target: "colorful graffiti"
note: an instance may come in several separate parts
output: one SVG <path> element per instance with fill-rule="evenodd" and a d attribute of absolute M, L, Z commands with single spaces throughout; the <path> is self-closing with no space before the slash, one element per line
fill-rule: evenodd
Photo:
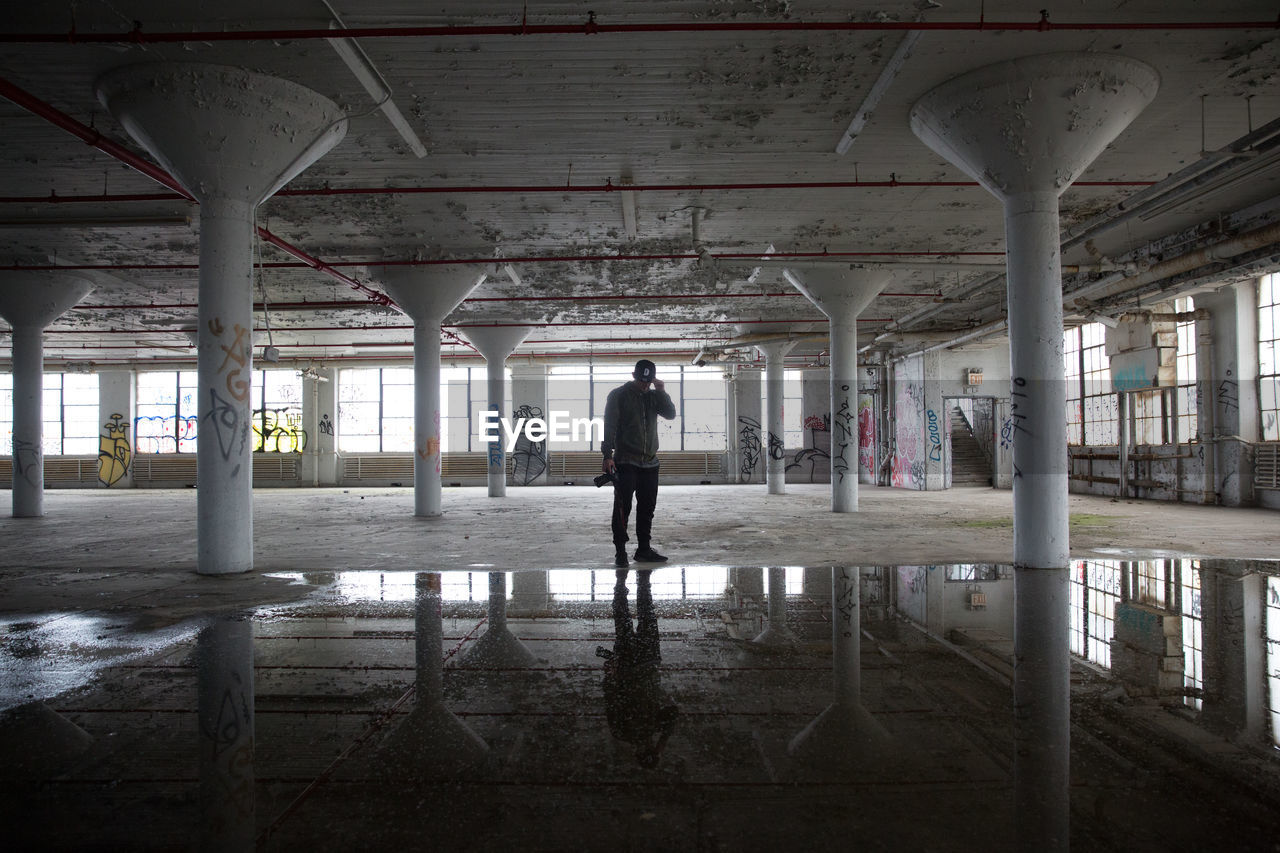
<path fill-rule="evenodd" d="M 135 418 L 134 426 L 134 452 L 152 454 L 194 451 L 198 432 L 198 420 L 195 416 L 179 417 L 146 416 Z"/>
<path fill-rule="evenodd" d="M 874 397 L 870 394 L 858 394 L 858 453 L 859 481 L 863 483 L 875 484 L 876 425 L 873 404 Z"/>
<path fill-rule="evenodd" d="M 300 453 L 307 447 L 308 436 L 302 425 L 302 412 L 290 406 L 276 409 L 264 409 L 254 410 L 252 414 L 254 441 L 253 452 L 284 453 Z"/>
<path fill-rule="evenodd" d="M 923 400 L 923 380 L 919 378 L 901 378 L 896 385 L 895 406 L 894 410 L 896 418 L 894 436 L 896 449 L 891 465 L 891 484 L 896 487 L 920 490 L 925 488 L 925 462 L 928 450 L 925 446 L 925 408 Z"/>
<path fill-rule="evenodd" d="M 233 330 L 234 336 L 230 344 L 219 343 L 226 356 L 218 369 L 219 375 L 225 375 L 225 386 L 231 400 L 224 398 L 215 386 L 209 388 L 208 406 L 201 416 L 202 426 L 205 422 L 213 431 L 221 457 L 229 462 L 234 455 L 242 454 L 248 441 L 250 429 L 246 406 L 251 388 L 250 380 L 241 372 L 249 369 L 251 352 L 247 329 L 235 323 Z M 227 330 L 218 317 L 208 322 L 209 331 L 217 338 L 222 338 Z M 237 463 L 226 476 L 233 478 L 238 477 L 242 465 Z"/>
<path fill-rule="evenodd" d="M 123 415 L 117 413 L 110 415 L 110 420 L 103 425 L 105 435 L 100 435 L 98 465 L 98 480 L 105 486 L 110 487 L 121 481 L 128 473 L 132 456 L 132 452 L 127 435 L 128 423 L 122 424 Z"/>

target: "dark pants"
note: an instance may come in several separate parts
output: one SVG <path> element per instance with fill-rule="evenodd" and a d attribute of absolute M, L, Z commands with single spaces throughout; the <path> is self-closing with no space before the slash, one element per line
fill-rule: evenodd
<path fill-rule="evenodd" d="M 634 627 L 627 599 L 627 589 L 621 580 L 615 584 L 612 612 L 615 624 L 615 657 L 623 667 L 647 665 L 656 667 L 661 661 L 657 620 L 653 605 L 649 573 L 642 571 L 637 573 L 637 592 L 636 599 L 638 620 Z"/>
<path fill-rule="evenodd" d="M 628 540 L 627 527 L 634 493 L 636 501 L 636 540 L 640 550 L 650 547 L 651 529 L 656 503 L 659 467 L 644 468 L 629 464 L 616 464 L 617 481 L 614 486 L 614 504 L 612 520 L 612 531 L 615 548 L 623 550 Z"/>

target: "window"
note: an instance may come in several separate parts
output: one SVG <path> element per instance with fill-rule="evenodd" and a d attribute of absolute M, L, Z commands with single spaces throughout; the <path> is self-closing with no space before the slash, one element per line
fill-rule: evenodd
<path fill-rule="evenodd" d="M 804 591 L 804 567 L 791 566 L 784 569 L 784 595 L 802 595 Z M 770 585 L 770 572 L 766 567 L 763 571 L 764 579 L 764 592 L 767 594 L 771 592 Z"/>
<path fill-rule="evenodd" d="M 308 437 L 303 425 L 302 380 L 295 369 L 254 370 L 251 400 L 254 441 L 253 452 L 300 453 L 306 448 Z"/>
<path fill-rule="evenodd" d="M 469 413 L 471 409 L 471 385 L 470 381 L 471 369 L 466 367 L 442 368 L 441 375 L 441 452 L 466 451 L 470 449 L 470 430 Z"/>
<path fill-rule="evenodd" d="M 1201 574 L 1199 560 L 1180 560 L 1179 577 L 1182 642 L 1184 657 L 1184 687 L 1189 691 L 1183 702 L 1198 711 L 1202 704 L 1199 694 L 1203 687 L 1203 632 L 1201 592 Z"/>
<path fill-rule="evenodd" d="M 1076 328 L 1064 330 L 1064 361 L 1066 385 L 1067 437 L 1069 445 L 1083 445 L 1083 408 L 1081 382 L 1080 337 L 1080 330 Z"/>
<path fill-rule="evenodd" d="M 338 418 L 339 450 L 347 452 L 378 452 L 382 450 L 380 430 L 381 418 L 381 368 L 361 368 L 357 369 L 344 369 L 339 372 L 338 403 Z"/>
<path fill-rule="evenodd" d="M 955 565 L 947 565 L 944 578 L 948 582 L 962 582 L 993 581 L 998 580 L 1000 576 L 999 567 L 995 564 L 959 564 Z"/>
<path fill-rule="evenodd" d="M 726 449 L 726 385 L 723 368 L 717 367 L 684 366 L 683 370 L 682 401 L 678 403 L 679 413 L 683 421 L 683 449 L 716 452 Z"/>
<path fill-rule="evenodd" d="M 1274 274 L 1261 277 L 1259 284 L 1259 318 L 1258 326 L 1259 348 L 1259 393 L 1262 441 L 1280 441 L 1280 371 L 1277 367 L 1277 355 L 1280 348 L 1280 275 Z"/>
<path fill-rule="evenodd" d="M 783 439 L 785 448 L 801 448 L 805 446 L 805 437 L 801 417 L 803 406 L 803 370 L 784 370 L 783 393 L 784 410 L 783 415 L 784 434 Z M 767 389 L 767 379 L 762 370 L 761 383 L 761 410 L 763 417 L 762 429 L 767 431 L 769 407 Z"/>
<path fill-rule="evenodd" d="M 136 378 L 135 452 L 152 454 L 169 453 L 195 453 L 199 420 L 197 411 L 198 379 L 196 371 L 139 372 Z"/>
<path fill-rule="evenodd" d="M 0 455 L 12 455 L 12 426 L 13 400 L 12 373 L 2 373 L 0 377 Z"/>
<path fill-rule="evenodd" d="M 1097 560 L 1082 560 L 1076 562 L 1070 582 L 1071 625 L 1069 630 L 1071 652 L 1105 667 L 1110 667 L 1110 642 L 1114 633 L 1114 606 L 1119 599 L 1121 570 L 1119 561 Z"/>
<path fill-rule="evenodd" d="M 593 368 L 589 365 L 556 365 L 549 369 L 547 387 L 547 410 L 543 416 L 549 418 L 552 411 L 567 412 L 570 419 L 588 418 L 592 417 L 593 395 L 598 398 L 597 407 L 599 416 L 603 417 L 605 402 L 608 393 L 615 387 L 630 379 L 630 371 L 596 369 L 593 383 Z M 599 450 L 599 442 L 593 442 L 590 435 L 580 435 L 578 441 L 558 443 L 557 449 L 578 451 Z"/>
<path fill-rule="evenodd" d="M 43 434 L 42 449 L 43 455 L 96 455 L 98 451 L 98 438 L 102 431 L 98 410 L 98 380 L 97 375 L 45 373 L 43 377 Z M 11 373 L 0 374 L 0 455 L 12 455 L 13 378 Z"/>
<path fill-rule="evenodd" d="M 1197 353 L 1197 329 L 1194 319 L 1176 323 L 1177 341 L 1176 376 L 1178 384 L 1175 391 L 1175 398 L 1177 425 L 1177 435 L 1179 442 L 1184 443 L 1196 440 L 1198 436 Z M 1196 310 L 1192 296 L 1175 300 L 1175 310 L 1179 313 L 1188 313 Z"/>

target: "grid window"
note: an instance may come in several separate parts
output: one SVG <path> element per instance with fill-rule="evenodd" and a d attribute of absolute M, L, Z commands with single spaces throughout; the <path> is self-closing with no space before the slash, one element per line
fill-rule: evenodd
<path fill-rule="evenodd" d="M 1119 561 L 1083 560 L 1077 563 L 1071 579 L 1070 601 L 1071 613 L 1070 643 L 1072 652 L 1104 667 L 1110 667 L 1110 642 L 1114 633 L 1114 609 L 1120 593 L 1121 570 Z"/>
<path fill-rule="evenodd" d="M 103 429 L 99 421 L 99 400 L 98 379 L 97 375 L 77 374 L 63 374 L 61 400 L 61 444 L 60 453 L 66 455 L 97 455 L 99 450 L 99 437 Z"/>
<path fill-rule="evenodd" d="M 302 381 L 296 370 L 276 370 L 254 370 L 251 401 L 254 438 L 253 452 L 300 453 L 305 449 L 308 437 L 303 425 L 302 394 Z"/>
<path fill-rule="evenodd" d="M 386 368 L 381 370 L 381 403 L 380 420 L 381 450 L 385 452 L 413 452 L 415 439 L 414 430 L 414 372 L 412 368 Z"/>
<path fill-rule="evenodd" d="M 1280 577 L 1266 577 L 1266 595 L 1265 622 L 1267 657 L 1266 659 L 1269 719 L 1273 746 L 1280 747 Z"/>
<path fill-rule="evenodd" d="M 1165 417 L 1165 396 L 1162 388 L 1135 392 L 1129 394 L 1129 402 L 1132 412 L 1132 436 L 1131 445 L 1155 445 L 1168 443 L 1167 424 Z"/>
<path fill-rule="evenodd" d="M 1199 711 L 1202 705 L 1199 693 L 1203 688 L 1203 632 L 1200 565 L 1198 560 L 1180 560 L 1179 585 L 1181 605 L 1182 642 L 1184 658 L 1184 686 L 1189 694 L 1184 697 L 1184 704 Z"/>
<path fill-rule="evenodd" d="M 381 370 L 377 368 L 341 369 L 339 376 L 338 401 L 338 418 L 339 450 L 346 452 L 381 452 Z"/>
<path fill-rule="evenodd" d="M 1261 278 L 1259 284 L 1259 311 L 1258 326 L 1259 348 L 1259 394 L 1262 440 L 1267 441 L 1280 441 L 1280 370 L 1277 366 L 1280 335 L 1280 275 L 1272 274 Z"/>
<path fill-rule="evenodd" d="M 1196 440 L 1198 435 L 1197 360 L 1197 333 L 1195 320 L 1176 323 L 1177 341 L 1175 405 L 1176 403 L 1177 435 L 1179 441 L 1184 443 Z M 1194 298 L 1184 297 L 1175 300 L 1175 310 L 1180 313 L 1195 311 Z"/>
<path fill-rule="evenodd" d="M 804 448 L 804 432 L 802 423 L 803 395 L 803 370 L 783 370 L 783 404 L 784 448 Z M 761 409 L 764 419 L 763 426 L 767 429 L 769 406 L 767 390 L 767 381 L 762 372 L 761 391 Z"/>
<path fill-rule="evenodd" d="M 440 396 L 441 428 L 440 432 L 442 452 L 461 452 L 470 450 L 470 431 L 469 414 L 471 407 L 470 369 L 465 367 L 452 367 L 441 370 L 441 392 Z"/>
<path fill-rule="evenodd" d="M 0 373 L 0 455 L 12 455 L 12 434 L 13 390 L 11 373 Z"/>
<path fill-rule="evenodd" d="M 599 381 L 593 383 L 593 371 L 591 365 L 557 365 L 549 368 L 547 388 L 547 411 L 544 416 L 549 418 L 552 411 L 565 412 L 570 420 L 592 418 L 593 395 L 599 398 L 596 404 L 598 415 L 603 417 L 605 401 L 610 390 L 631 378 L 629 372 L 613 370 L 607 371 L 597 370 L 594 378 Z M 594 443 L 590 435 L 580 435 L 577 441 L 558 443 L 557 449 L 581 451 L 600 449 L 598 443 Z"/>
<path fill-rule="evenodd" d="M 194 371 L 166 371 L 162 372 L 139 372 L 136 377 L 136 407 L 134 437 L 136 453 L 195 453 L 199 421 L 197 408 L 198 388 L 198 374 Z"/>
<path fill-rule="evenodd" d="M 1134 585 L 1132 600 L 1136 603 L 1161 608 L 1166 607 L 1166 564 L 1164 560 L 1153 560 L 1134 562 Z"/>
<path fill-rule="evenodd" d="M 1108 358 L 1105 352 L 1105 329 L 1101 323 L 1091 323 L 1079 327 L 1083 412 L 1083 444 L 1091 446 L 1118 444 L 1118 408 L 1116 395 L 1112 389 Z"/>
<path fill-rule="evenodd" d="M 1064 331 L 1064 361 L 1066 385 L 1067 435 L 1069 445 L 1083 445 L 1083 408 L 1081 378 L 1082 365 L 1080 358 L 1080 331 L 1078 327 Z"/>
<path fill-rule="evenodd" d="M 683 423 L 683 450 L 689 450 L 718 452 L 726 449 L 726 385 L 723 368 L 717 367 L 684 366 L 683 371 L 683 396 L 678 413 Z"/>
<path fill-rule="evenodd" d="M 955 565 L 947 565 L 945 573 L 945 580 L 949 582 L 961 582 L 994 581 L 999 579 L 999 570 L 996 564 L 959 564 Z"/>
<path fill-rule="evenodd" d="M 804 568 L 795 566 L 784 567 L 784 595 L 801 595 L 804 591 Z M 764 591 L 766 595 L 770 592 L 770 573 L 768 569 L 763 569 Z"/>

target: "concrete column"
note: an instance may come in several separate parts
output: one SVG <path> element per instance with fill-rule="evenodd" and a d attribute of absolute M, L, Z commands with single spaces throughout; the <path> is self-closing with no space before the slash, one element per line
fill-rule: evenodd
<path fill-rule="evenodd" d="M 136 384 L 134 371 L 126 370 L 99 372 L 99 419 L 101 423 L 99 462 L 99 487 L 126 489 L 133 487 L 134 428 L 136 413 Z"/>
<path fill-rule="evenodd" d="M 92 290 L 92 280 L 79 276 L 59 273 L 31 272 L 5 274 L 5 288 L 0 289 L 0 315 L 11 324 L 13 386 L 12 517 L 41 517 L 43 513 L 43 329 Z"/>
<path fill-rule="evenodd" d="M 734 567 L 729 569 L 729 584 L 742 596 L 762 596 L 764 592 L 764 574 L 762 569 L 758 567 Z"/>
<path fill-rule="evenodd" d="M 441 322 L 487 277 L 485 272 L 463 265 L 426 265 L 419 267 L 385 268 L 380 275 L 384 286 L 401 311 L 414 320 L 414 401 L 415 423 L 414 493 L 415 517 L 437 517 L 442 514 L 440 382 L 441 362 Z"/>
<path fill-rule="evenodd" d="M 338 485 L 339 471 L 337 452 L 338 440 L 337 395 L 338 368 L 318 368 L 317 372 L 325 381 L 317 381 L 316 400 L 318 426 L 315 436 L 317 477 L 318 485 Z"/>
<path fill-rule="evenodd" d="M 197 334 L 199 434 L 197 444 L 197 561 L 200 574 L 234 573 L 253 569 L 251 387 L 253 332 L 252 264 L 256 207 L 343 139 L 348 124 L 340 109 L 328 99 L 294 83 L 228 66 L 163 62 L 120 67 L 106 73 L 97 83 L 98 97 L 128 132 L 161 162 L 201 204 Z"/>
<path fill-rule="evenodd" d="M 768 494 L 781 495 L 785 493 L 785 466 L 784 387 L 784 357 L 795 346 L 794 342 L 785 341 L 758 345 L 756 347 L 766 359 L 766 407 L 765 430 L 762 440 L 764 446 L 762 452 L 766 467 L 766 479 Z"/>
<path fill-rule="evenodd" d="M 860 571 L 855 567 L 832 567 L 831 572 L 832 631 L 834 701 L 789 743 L 788 752 L 796 759 L 807 762 L 855 766 L 880 760 L 886 754 L 889 738 L 887 731 L 865 709 L 860 700 Z"/>
<path fill-rule="evenodd" d="M 1261 574 L 1247 572 L 1238 563 L 1204 560 L 1202 565 L 1202 587 L 1204 696 L 1201 720 L 1207 728 L 1229 739 L 1261 745 L 1266 735 L 1267 696 L 1264 677 L 1267 667 L 1263 620 L 1265 605 L 1265 579 Z"/>
<path fill-rule="evenodd" d="M 518 426 L 521 418 L 549 418 L 548 403 L 548 371 L 544 364 L 514 364 L 512 368 L 512 423 Z M 546 485 L 548 477 L 549 446 L 547 440 L 533 442 L 522 434 L 517 440 L 514 453 L 513 482 L 517 486 Z"/>
<path fill-rule="evenodd" d="M 741 483 L 763 483 L 767 456 L 767 438 L 764 433 L 761 392 L 761 376 L 758 370 L 744 370 L 737 371 L 733 381 L 733 391 L 736 414 L 735 421 L 729 427 L 733 434 L 737 457 L 733 481 Z"/>
<path fill-rule="evenodd" d="M 820 310 L 827 316 L 829 321 L 831 442 L 830 461 L 832 492 L 832 511 L 840 513 L 856 512 L 858 508 L 858 446 L 857 401 L 858 381 L 857 356 L 857 316 L 890 281 L 890 274 L 884 271 L 847 267 L 823 267 L 801 270 L 784 270 L 785 277 Z"/>
<path fill-rule="evenodd" d="M 797 638 L 786 622 L 787 607 L 786 598 L 785 567 L 768 567 L 769 586 L 768 595 L 768 622 L 765 629 L 752 641 L 759 644 L 777 647 L 791 647 L 796 644 Z"/>
<path fill-rule="evenodd" d="M 468 339 L 486 359 L 488 412 L 494 425 L 490 431 L 497 434 L 498 439 L 488 443 L 488 493 L 490 497 L 503 497 L 506 493 L 506 434 L 500 425 L 501 419 L 505 417 L 505 360 L 534 329 L 529 326 L 494 326 L 467 329 L 465 334 Z"/>
<path fill-rule="evenodd" d="M 438 573 L 419 573 L 415 580 L 415 677 L 414 704 L 407 716 L 378 746 L 383 772 L 394 778 L 429 779 L 451 778 L 483 761 L 489 751 L 486 742 L 444 706 L 443 689 L 443 640 L 441 578 Z"/>
<path fill-rule="evenodd" d="M 1115 54 L 1041 54 L 985 67 L 949 81 L 927 93 L 911 110 L 911 129 L 930 147 L 970 175 L 1005 204 L 1008 316 L 1011 356 L 1014 484 L 1015 646 L 1015 808 L 1019 849 L 1066 850 L 1069 846 L 1069 760 L 1068 547 L 1067 484 L 1058 197 L 1153 98 L 1160 78 L 1150 66 Z"/>
<path fill-rule="evenodd" d="M 1253 281 L 1224 287 L 1212 294 L 1196 295 L 1196 306 L 1210 311 L 1212 327 L 1212 372 L 1209 376 L 1208 400 L 1212 403 L 1214 470 L 1220 502 L 1227 506 L 1244 506 L 1253 504 L 1253 469 L 1250 444 L 1259 440 L 1259 409 L 1257 393 L 1258 364 L 1257 341 L 1257 285 Z"/>
<path fill-rule="evenodd" d="M 536 664 L 536 657 L 510 631 L 507 620 L 506 576 L 504 572 L 490 572 L 487 626 L 485 632 L 463 656 L 461 666 L 474 668 L 509 667 L 528 667 Z"/>
<path fill-rule="evenodd" d="M 248 618 L 216 617 L 198 635 L 196 647 L 197 677 L 197 716 L 199 735 L 199 759 L 200 849 L 210 851 L 253 850 L 255 843 L 254 749 L 255 740 L 253 649 L 253 623 Z"/>
<path fill-rule="evenodd" d="M 548 612 L 552 599 L 549 587 L 549 572 L 545 570 L 529 570 L 512 572 L 512 595 L 507 611 L 511 615 L 525 617 L 544 615 Z"/>
<path fill-rule="evenodd" d="M 925 490 L 941 490 L 948 487 L 950 415 L 943 394 L 942 362 L 943 353 L 938 351 L 922 353 L 924 403 L 925 407 L 924 436 Z"/>

